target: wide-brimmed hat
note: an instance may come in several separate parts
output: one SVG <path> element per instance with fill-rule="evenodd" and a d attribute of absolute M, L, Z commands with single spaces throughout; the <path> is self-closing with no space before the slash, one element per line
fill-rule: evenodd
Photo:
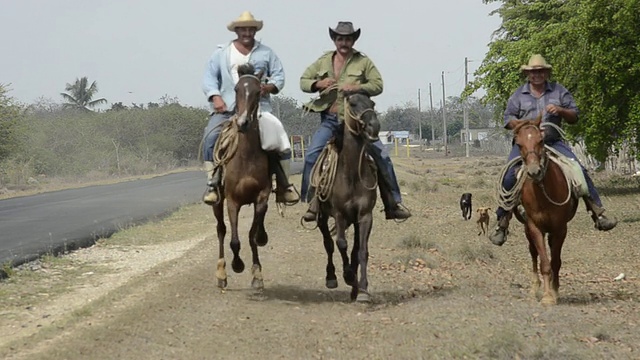
<path fill-rule="evenodd" d="M 355 30 L 352 22 L 346 22 L 340 21 L 342 22 L 338 22 L 337 26 L 334 28 L 329 27 L 330 38 L 335 41 L 335 38 L 339 35 L 345 36 L 349 36 L 353 37 L 354 42 L 360 37 L 361 29 Z"/>
<path fill-rule="evenodd" d="M 522 71 L 541 70 L 539 69 L 546 70 L 551 70 L 552 66 L 546 62 L 546 61 L 542 55 L 538 54 L 535 54 L 530 57 L 528 64 L 522 65 L 521 64 L 520 70 Z"/>
<path fill-rule="evenodd" d="M 261 30 L 263 26 L 263 21 L 255 19 L 251 12 L 245 10 L 240 16 L 240 17 L 228 24 L 227 29 L 234 32 L 237 27 L 255 27 L 257 31 Z"/>

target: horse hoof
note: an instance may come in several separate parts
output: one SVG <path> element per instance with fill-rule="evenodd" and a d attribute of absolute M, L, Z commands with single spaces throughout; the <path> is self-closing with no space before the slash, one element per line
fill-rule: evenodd
<path fill-rule="evenodd" d="M 543 296 L 543 297 L 541 300 L 541 304 L 544 306 L 553 306 L 557 304 L 557 300 L 555 298 L 551 297 Z"/>
<path fill-rule="evenodd" d="M 252 281 L 251 285 L 253 289 L 261 290 L 264 289 L 264 281 L 261 279 L 254 278 Z"/>
<path fill-rule="evenodd" d="M 371 297 L 367 292 L 363 290 L 359 290 L 356 298 L 356 302 L 361 303 L 371 303 Z"/>
<path fill-rule="evenodd" d="M 218 287 L 222 289 L 225 289 L 227 286 L 227 280 L 226 278 L 224 279 L 218 279 Z"/>
<path fill-rule="evenodd" d="M 330 289 L 334 289 L 338 287 L 338 283 L 336 279 L 327 279 L 326 282 L 326 287 Z"/>
<path fill-rule="evenodd" d="M 245 264 L 244 263 L 240 258 L 237 258 L 232 261 L 232 267 L 233 271 L 237 273 L 241 273 L 243 272 L 245 268 Z"/>

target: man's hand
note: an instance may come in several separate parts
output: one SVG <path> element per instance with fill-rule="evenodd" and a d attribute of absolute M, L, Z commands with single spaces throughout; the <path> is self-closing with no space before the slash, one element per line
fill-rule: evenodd
<path fill-rule="evenodd" d="M 334 78 L 330 77 L 317 81 L 315 84 L 315 87 L 320 91 L 324 90 L 335 84 L 336 84 L 336 80 Z"/>
<path fill-rule="evenodd" d="M 221 113 L 226 111 L 227 107 L 221 96 L 217 95 L 213 95 L 215 96 L 212 96 L 212 100 L 214 111 L 217 113 Z"/>
<path fill-rule="evenodd" d="M 547 113 L 554 115 L 561 115 L 561 113 L 563 109 L 562 107 L 552 104 L 548 104 L 545 109 Z"/>
<path fill-rule="evenodd" d="M 360 86 L 356 84 L 346 84 L 342 86 L 340 90 L 343 92 L 357 92 L 359 89 L 360 91 Z"/>
<path fill-rule="evenodd" d="M 260 92 L 261 96 L 266 96 L 264 95 L 269 94 L 276 93 L 277 89 L 275 85 L 273 84 L 261 84 L 261 90 Z"/>

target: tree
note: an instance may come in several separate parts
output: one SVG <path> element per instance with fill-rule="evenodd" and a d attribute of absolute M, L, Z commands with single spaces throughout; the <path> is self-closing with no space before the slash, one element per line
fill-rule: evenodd
<path fill-rule="evenodd" d="M 19 151 L 21 135 L 19 125 L 20 108 L 14 103 L 14 101 L 8 94 L 8 89 L 9 85 L 1 84 L 0 82 L 0 160 L 3 160 Z"/>
<path fill-rule="evenodd" d="M 98 105 L 107 103 L 107 100 L 103 98 L 92 100 L 98 91 L 97 81 L 93 81 L 89 86 L 87 77 L 83 77 L 76 80 L 73 84 L 67 83 L 65 89 L 68 93 L 61 93 L 61 95 L 67 103 L 64 105 L 67 107 L 81 110 L 88 111 Z"/>
<path fill-rule="evenodd" d="M 476 78 L 465 91 L 466 95 L 483 86 L 487 92 L 484 101 L 495 105 L 497 122 L 506 104 L 508 97 L 523 81 L 519 68 L 534 53 L 541 53 L 553 67 L 552 79 L 564 84 L 573 94 L 580 109 L 580 120 L 577 126 L 566 127 L 567 132 L 574 138 L 583 138 L 590 154 L 602 162 L 608 155 L 630 144 L 633 152 L 640 155 L 640 79 L 640 66 L 637 61 L 640 56 L 640 0 L 534 0 L 524 1 L 502 0 L 483 0 L 485 4 L 499 1 L 503 4 L 493 12 L 502 18 L 502 25 L 496 32 L 481 66 L 475 73 Z"/>

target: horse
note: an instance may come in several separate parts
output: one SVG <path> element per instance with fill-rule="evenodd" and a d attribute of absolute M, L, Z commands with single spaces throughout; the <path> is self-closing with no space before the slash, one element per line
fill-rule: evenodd
<path fill-rule="evenodd" d="M 525 227 L 525 234 L 529 243 L 529 251 L 532 259 L 531 288 L 531 294 L 535 299 L 541 284 L 538 272 L 538 256 L 540 270 L 543 280 L 543 294 L 540 301 L 544 305 L 557 305 L 558 293 L 560 285 L 561 252 L 567 233 L 567 225 L 574 217 L 578 204 L 578 198 L 572 194 L 570 182 L 560 166 L 551 157 L 543 142 L 543 133 L 540 128 L 541 116 L 534 120 L 517 120 L 513 131 L 515 142 L 519 147 L 523 162 L 521 175 L 526 177 L 522 184 L 520 199 L 520 203 L 524 210 L 524 215 L 518 211 L 514 212 L 516 217 Z M 545 234 L 551 251 L 549 257 L 545 242 Z"/>
<path fill-rule="evenodd" d="M 268 201 L 272 188 L 272 182 L 268 154 L 261 148 L 258 114 L 262 72 L 254 76 L 255 69 L 250 63 L 238 67 L 239 80 L 235 87 L 236 95 L 236 113 L 221 135 L 219 143 L 225 143 L 225 130 L 233 134 L 227 139 L 227 143 L 233 143 L 227 151 L 228 158 L 224 161 L 224 170 L 220 201 L 213 206 L 213 212 L 217 222 L 217 234 L 219 245 L 219 258 L 217 264 L 216 276 L 219 288 L 225 288 L 227 284 L 226 262 L 224 255 L 224 240 L 226 233 L 226 227 L 224 221 L 224 203 L 225 199 L 231 230 L 230 246 L 233 253 L 232 268 L 235 273 L 244 272 L 245 265 L 239 254 L 241 247 L 238 234 L 238 215 L 242 206 L 254 204 L 254 215 L 249 234 L 249 244 L 251 248 L 253 264 L 251 270 L 253 277 L 251 285 L 255 289 L 263 289 L 264 285 L 261 266 L 258 254 L 258 246 L 265 246 L 269 240 L 264 225 L 264 220 L 268 207 Z"/>
<path fill-rule="evenodd" d="M 328 223 L 329 217 L 334 217 L 335 223 L 336 243 L 343 261 L 343 277 L 346 284 L 352 286 L 350 298 L 359 302 L 370 302 L 371 298 L 368 292 L 367 268 L 368 256 L 368 243 L 373 223 L 372 212 L 376 203 L 377 175 L 376 169 L 366 154 L 367 147 L 379 138 L 380 124 L 374 109 L 375 103 L 363 93 L 345 94 L 345 117 L 335 144 L 338 154 L 334 161 L 334 176 L 330 190 L 324 197 L 319 194 L 320 206 L 317 221 L 318 227 L 322 233 L 324 246 L 327 254 L 326 277 L 326 287 L 332 289 L 338 286 L 333 260 L 334 244 Z M 352 225 L 354 230 L 354 239 L 350 261 L 347 251 L 346 229 Z M 360 267 L 360 279 L 356 282 L 358 266 Z M 319 159 L 315 166 L 325 166 Z M 321 194 L 323 190 L 320 186 L 316 193 Z"/>

